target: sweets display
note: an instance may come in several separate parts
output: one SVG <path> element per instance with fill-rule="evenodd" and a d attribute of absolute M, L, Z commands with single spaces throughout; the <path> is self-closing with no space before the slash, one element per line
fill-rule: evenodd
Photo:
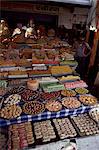
<path fill-rule="evenodd" d="M 64 85 L 59 83 L 47 83 L 49 84 L 45 83 L 47 84 L 41 84 L 41 88 L 42 88 L 44 92 L 51 92 L 63 90 L 65 89 Z"/>
<path fill-rule="evenodd" d="M 61 90 L 61 95 L 69 97 L 75 96 L 76 94 L 77 93 L 73 90 L 66 89 L 62 91 Z"/>
<path fill-rule="evenodd" d="M 27 80 L 27 85 L 28 89 L 35 91 L 38 89 L 39 85 L 39 84 L 38 80 L 29 80 L 28 82 Z"/>
<path fill-rule="evenodd" d="M 14 95 L 11 95 L 4 100 L 4 105 L 8 106 L 11 105 L 19 103 L 21 99 L 21 96 L 17 94 L 12 94 Z"/>
<path fill-rule="evenodd" d="M 12 88 L 9 88 L 8 93 L 9 94 L 18 94 L 16 93 L 20 94 L 23 90 L 24 91 L 25 88 L 22 86 L 17 86 L 19 87 L 16 86 Z"/>
<path fill-rule="evenodd" d="M 86 83 L 82 80 L 78 80 L 80 81 L 68 82 L 64 83 L 65 88 L 77 88 L 80 87 L 78 88 L 88 87 Z"/>
<path fill-rule="evenodd" d="M 8 119 L 17 118 L 15 117 L 21 116 L 19 115 L 23 112 L 22 111 L 20 106 L 12 105 L 11 106 L 7 106 L 1 109 L 0 114 L 1 117 Z"/>
<path fill-rule="evenodd" d="M 45 100 L 45 101 L 57 99 L 60 95 L 60 92 L 58 90 L 57 92 L 45 93 L 44 92 L 41 94 L 41 98 Z"/>
<path fill-rule="evenodd" d="M 9 86 L 18 85 L 20 84 L 20 80 L 18 79 L 13 80 L 9 81 Z"/>
<path fill-rule="evenodd" d="M 95 105 L 97 102 L 97 100 L 94 96 L 90 95 L 86 95 L 88 94 L 84 95 L 80 95 L 79 97 L 79 100 L 85 105 Z"/>
<path fill-rule="evenodd" d="M 75 127 L 78 127 L 76 128 L 79 133 L 81 136 L 86 135 L 99 134 L 99 130 L 98 127 L 95 122 L 91 119 L 90 118 L 87 114 L 78 114 L 80 115 L 71 117 L 75 124 Z"/>
<path fill-rule="evenodd" d="M 25 89 L 21 92 L 21 96 L 22 100 L 28 102 L 30 100 L 35 100 L 36 98 L 36 101 L 39 97 L 39 92 L 38 91 L 34 91 L 27 89 Z"/>
<path fill-rule="evenodd" d="M 2 71 L 4 72 L 0 72 L 0 79 L 5 78 L 9 77 L 8 76 L 8 72 Z"/>
<path fill-rule="evenodd" d="M 6 127 L 4 128 L 0 128 L 0 150 L 6 150 L 8 145 L 7 142 L 7 128 Z"/>
<path fill-rule="evenodd" d="M 53 121 L 57 130 L 58 134 L 61 140 L 62 139 L 70 137 L 75 137 L 77 135 L 76 131 L 71 123 L 68 118 L 65 118 L 61 119 L 53 119 Z"/>
<path fill-rule="evenodd" d="M 97 107 L 92 109 L 91 109 L 89 113 L 90 117 L 98 123 L 99 123 L 99 107 Z"/>
<path fill-rule="evenodd" d="M 58 82 L 58 79 L 57 79 L 53 77 L 43 77 L 39 79 L 38 80 L 40 84 L 47 83 L 51 83 Z"/>
<path fill-rule="evenodd" d="M 0 61 L 0 67 L 15 67 L 17 65 L 11 60 L 3 60 L 5 61 Z"/>
<path fill-rule="evenodd" d="M 63 65 L 76 66 L 78 65 L 77 61 L 71 60 L 64 60 L 66 61 L 61 61 L 60 64 Z"/>
<path fill-rule="evenodd" d="M 62 99 L 62 105 L 69 109 L 73 109 L 77 108 L 81 106 L 81 104 L 77 99 L 76 97 L 66 97 Z"/>
<path fill-rule="evenodd" d="M 11 125 L 9 128 L 9 139 L 11 144 L 10 145 L 9 149 L 20 149 L 24 148 L 28 146 L 26 139 L 26 137 L 24 127 L 22 124 L 18 125 L 17 124 L 15 125 Z"/>
<path fill-rule="evenodd" d="M 30 70 L 26 72 L 29 74 L 29 77 L 35 76 L 35 75 L 39 76 L 43 76 L 41 75 L 46 76 L 48 75 L 49 77 L 51 74 L 51 73 L 49 69 L 47 70 Z"/>
<path fill-rule="evenodd" d="M 87 94 L 89 91 L 85 88 L 76 88 L 75 91 L 79 94 Z"/>
<path fill-rule="evenodd" d="M 72 74 L 72 69 L 68 66 L 53 66 L 52 65 L 51 70 L 52 75 L 63 74 Z"/>
<path fill-rule="evenodd" d="M 78 76 L 69 75 L 65 77 L 65 76 L 60 77 L 59 80 L 61 82 L 69 81 L 73 81 L 80 80 L 80 77 Z"/>
<path fill-rule="evenodd" d="M 30 122 L 25 122 L 27 123 L 24 123 L 12 125 L 9 127 L 10 137 L 9 137 L 11 140 L 11 149 L 20 149 L 27 148 L 29 144 L 33 144 L 34 143 L 34 139 L 33 134 L 32 127 Z"/>
<path fill-rule="evenodd" d="M 6 88 L 0 88 L 0 96 L 2 96 L 6 94 L 7 90 Z"/>
<path fill-rule="evenodd" d="M 47 70 L 47 68 L 44 64 L 44 66 L 35 66 L 34 65 L 33 70 Z"/>
<path fill-rule="evenodd" d="M 7 82 L 4 80 L 0 80 L 0 87 L 6 88 L 7 86 Z"/>
<path fill-rule="evenodd" d="M 46 142 L 51 141 L 51 140 L 56 138 L 56 137 L 52 124 L 51 126 L 51 121 L 49 120 L 45 121 L 39 122 L 34 123 L 34 131 L 36 138 L 36 140 L 41 140 L 39 141 Z"/>
<path fill-rule="evenodd" d="M 44 120 L 42 119 L 56 118 L 68 115 L 69 117 L 72 113 L 74 115 L 88 111 L 93 107 L 89 107 L 97 103 L 97 101 L 95 97 L 89 95 L 85 95 L 89 92 L 86 88 L 83 88 L 88 86 L 84 81 L 83 82 L 77 74 L 75 77 L 76 72 L 73 72 L 73 67 L 77 67 L 78 63 L 74 60 L 74 56 L 72 50 L 67 43 L 62 42 L 58 39 L 51 40 L 50 42 L 46 40 L 42 39 L 33 41 L 32 39 L 28 39 L 30 44 L 32 48 L 26 49 L 28 48 L 17 49 L 18 53 L 17 54 L 13 48 L 12 52 L 7 54 L 8 49 L 4 50 L 4 53 L 0 52 L 1 59 L 0 64 L 0 78 L 3 80 L 0 80 L 0 93 L 1 97 L 0 106 L 1 126 L 13 124 L 14 123 L 15 125 L 9 126 L 7 138 L 9 138 L 7 142 L 4 136 L 0 135 L 0 141 L 6 143 L 8 150 L 19 150 L 27 148 L 32 145 L 33 146 L 39 143 L 51 142 L 51 141 L 78 136 L 77 132 L 81 135 L 99 134 L 99 130 L 96 125 L 94 121 L 90 119 L 88 115 L 78 115 L 78 117 L 65 118 L 57 119 L 53 119 L 45 121 L 32 123 L 30 122 L 20 123 L 27 120 L 27 121 Z M 99 114 L 97 108 L 90 113 L 90 115 L 95 121 L 99 122 Z M 64 44 L 65 48 L 55 48 L 63 46 Z M 0 149 L 3 149 L 2 144 L 0 144 Z M 46 42 L 49 45 L 45 45 Z M 10 59 L 12 60 L 5 60 Z M 88 105 L 90 106 L 83 106 Z"/>
<path fill-rule="evenodd" d="M 25 132 L 26 130 L 27 141 L 28 145 L 31 144 L 35 143 L 34 142 L 33 132 L 31 122 L 26 122 L 24 123 L 25 125 Z"/>
<path fill-rule="evenodd" d="M 61 64 L 68 64 L 69 59 L 70 61 L 74 60 L 74 56 L 73 55 L 66 52 L 64 52 L 61 54 L 61 58 L 67 60 L 66 62 L 64 61 L 61 62 Z M 71 62 L 71 64 L 72 64 L 72 63 Z"/>
<path fill-rule="evenodd" d="M 45 110 L 45 105 L 42 103 L 34 101 L 30 101 L 32 102 L 25 103 L 23 106 L 23 112 L 27 114 L 34 115 L 41 113 Z"/>
<path fill-rule="evenodd" d="M 11 78 L 24 77 L 28 77 L 27 72 L 22 70 L 17 70 L 13 71 L 9 71 L 8 77 Z"/>
<path fill-rule="evenodd" d="M 20 59 L 17 61 L 15 61 L 16 65 L 22 67 L 31 67 L 32 66 L 32 62 L 27 60 L 28 59 Z"/>
<path fill-rule="evenodd" d="M 45 106 L 46 108 L 47 109 L 52 112 L 56 112 L 62 109 L 62 106 L 60 102 L 53 100 L 49 101 L 48 101 Z"/>

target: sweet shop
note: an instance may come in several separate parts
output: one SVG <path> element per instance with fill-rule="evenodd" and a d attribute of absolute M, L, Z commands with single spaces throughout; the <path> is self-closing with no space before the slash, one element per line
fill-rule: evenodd
<path fill-rule="evenodd" d="M 0 28 L 0 150 L 92 150 L 99 150 L 99 4 L 98 0 L 49 0 L 15 1 L 1 0 L 1 4 L 0 9 L 1 13 Z"/>

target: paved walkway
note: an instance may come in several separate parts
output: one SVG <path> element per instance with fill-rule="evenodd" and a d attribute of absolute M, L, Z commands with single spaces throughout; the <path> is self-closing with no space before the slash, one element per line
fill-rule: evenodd
<path fill-rule="evenodd" d="M 89 137 L 76 139 L 77 146 L 77 150 L 99 150 L 99 135 L 97 136 L 91 136 Z M 56 142 L 54 143 L 48 144 L 41 146 L 36 147 L 38 148 L 28 149 L 31 150 L 66 150 L 61 148 L 67 145 L 66 144 L 70 141 L 68 140 L 63 140 L 61 141 Z"/>

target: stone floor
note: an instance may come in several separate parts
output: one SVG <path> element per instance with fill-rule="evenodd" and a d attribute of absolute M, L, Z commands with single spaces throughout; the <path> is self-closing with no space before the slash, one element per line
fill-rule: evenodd
<path fill-rule="evenodd" d="M 84 138 L 80 138 L 76 139 L 77 149 L 78 150 L 99 150 L 99 135 L 95 136 L 92 136 Z M 36 147 L 38 148 L 28 149 L 31 150 L 63 150 L 63 146 L 64 147 L 68 144 L 69 140 L 63 140 L 61 141 L 56 142 L 54 143 L 48 144 L 41 146 Z"/>

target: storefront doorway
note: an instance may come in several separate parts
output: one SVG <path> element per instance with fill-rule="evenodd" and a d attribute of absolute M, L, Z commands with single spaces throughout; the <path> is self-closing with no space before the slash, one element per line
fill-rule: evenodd
<path fill-rule="evenodd" d="M 50 27 L 56 28 L 58 25 L 58 15 L 53 15 L 43 14 L 31 13 L 19 12 L 5 11 L 1 11 L 1 17 L 2 19 L 6 19 L 8 23 L 9 26 L 13 29 L 16 27 L 17 23 L 22 23 L 22 25 L 27 25 L 29 20 L 30 19 L 32 19 L 33 18 L 35 22 L 36 26 L 43 25 L 47 28 Z"/>

